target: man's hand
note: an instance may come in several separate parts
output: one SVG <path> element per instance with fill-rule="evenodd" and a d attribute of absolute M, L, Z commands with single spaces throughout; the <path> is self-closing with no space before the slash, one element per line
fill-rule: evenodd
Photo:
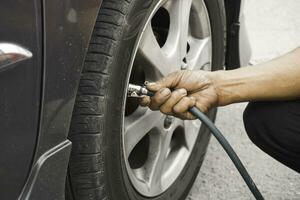
<path fill-rule="evenodd" d="M 162 113 L 175 116 L 184 119 L 196 119 L 192 114 L 188 112 L 188 109 L 195 106 L 204 112 L 208 112 L 211 108 L 218 105 L 218 95 L 215 89 L 213 81 L 210 76 L 212 72 L 200 71 L 185 71 L 179 71 L 172 73 L 166 77 L 154 83 L 150 83 L 145 86 L 151 91 L 156 92 L 153 97 L 143 97 L 140 103 L 143 106 L 149 106 L 151 110 L 160 110 Z"/>
<path fill-rule="evenodd" d="M 148 106 L 153 110 L 160 110 L 164 113 L 185 119 L 195 119 L 188 111 L 188 109 L 195 106 L 205 113 L 214 106 L 223 106 L 233 103 L 249 101 L 263 101 L 286 100 L 294 100 L 300 98 L 300 48 L 299 48 L 283 56 L 268 62 L 262 64 L 258 67 L 245 67 L 234 70 L 209 72 L 205 71 L 181 71 L 175 72 L 155 83 L 151 83 L 147 85 L 148 89 L 156 93 L 153 98 L 145 97 L 141 100 L 141 105 Z"/>

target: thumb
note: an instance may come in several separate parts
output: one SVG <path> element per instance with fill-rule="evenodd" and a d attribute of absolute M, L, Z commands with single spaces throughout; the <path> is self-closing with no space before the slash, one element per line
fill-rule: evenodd
<path fill-rule="evenodd" d="M 172 73 L 163 78 L 156 82 L 147 83 L 145 84 L 147 88 L 148 89 L 155 92 L 161 89 L 162 88 L 171 88 L 169 89 L 175 88 L 175 87 L 182 76 L 180 71 L 178 71 L 173 73 Z"/>

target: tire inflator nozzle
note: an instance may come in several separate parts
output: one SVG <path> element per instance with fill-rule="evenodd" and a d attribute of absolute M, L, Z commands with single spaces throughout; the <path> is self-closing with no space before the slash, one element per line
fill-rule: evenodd
<path fill-rule="evenodd" d="M 133 97 L 137 98 L 143 96 L 143 95 L 150 96 L 150 97 L 155 95 L 154 94 L 154 93 L 148 90 L 145 86 L 141 86 L 132 84 L 129 84 L 127 94 L 128 97 Z"/>

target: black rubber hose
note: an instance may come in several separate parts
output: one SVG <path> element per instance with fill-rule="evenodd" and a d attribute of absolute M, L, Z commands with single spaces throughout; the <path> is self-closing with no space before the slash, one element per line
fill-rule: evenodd
<path fill-rule="evenodd" d="M 259 190 L 242 163 L 237 155 L 229 143 L 220 131 L 208 117 L 196 107 L 193 107 L 189 109 L 189 113 L 190 112 L 209 128 L 212 133 L 221 145 L 228 155 L 232 161 L 242 177 L 250 190 L 254 196 L 257 200 L 264 200 L 264 198 Z M 147 95 L 151 97 L 154 96 L 155 93 L 146 89 L 147 88 L 143 87 L 147 93 L 143 93 L 143 95 Z"/>
<path fill-rule="evenodd" d="M 256 185 L 248 173 L 244 166 L 235 152 L 224 136 L 222 134 L 220 131 L 208 117 L 198 109 L 195 106 L 188 110 L 203 123 L 207 126 L 218 141 L 224 149 L 232 161 L 242 177 L 250 190 L 254 196 L 257 200 L 264 200 L 264 198 L 258 189 Z"/>

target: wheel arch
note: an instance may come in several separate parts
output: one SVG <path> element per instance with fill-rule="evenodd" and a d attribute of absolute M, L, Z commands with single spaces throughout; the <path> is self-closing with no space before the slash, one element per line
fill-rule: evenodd
<path fill-rule="evenodd" d="M 38 134 L 37 144 L 35 148 L 35 153 L 29 175 L 18 198 L 21 199 L 64 199 L 64 187 L 69 158 L 71 147 L 71 143 L 67 138 L 76 96 L 84 60 L 101 4 L 103 0 L 85 1 L 76 0 L 62 1 L 58 0 L 48 1 L 42 1 L 43 40 L 42 42 L 43 62 L 41 90 L 41 99 Z"/>
<path fill-rule="evenodd" d="M 244 2 L 246 1 L 240 0 L 224 0 L 224 2 L 226 13 L 226 29 L 227 27 L 226 36 L 226 51 L 225 66 L 226 70 L 236 69 L 249 63 L 251 53 L 247 33 L 245 29 L 245 26 L 243 12 Z"/>

